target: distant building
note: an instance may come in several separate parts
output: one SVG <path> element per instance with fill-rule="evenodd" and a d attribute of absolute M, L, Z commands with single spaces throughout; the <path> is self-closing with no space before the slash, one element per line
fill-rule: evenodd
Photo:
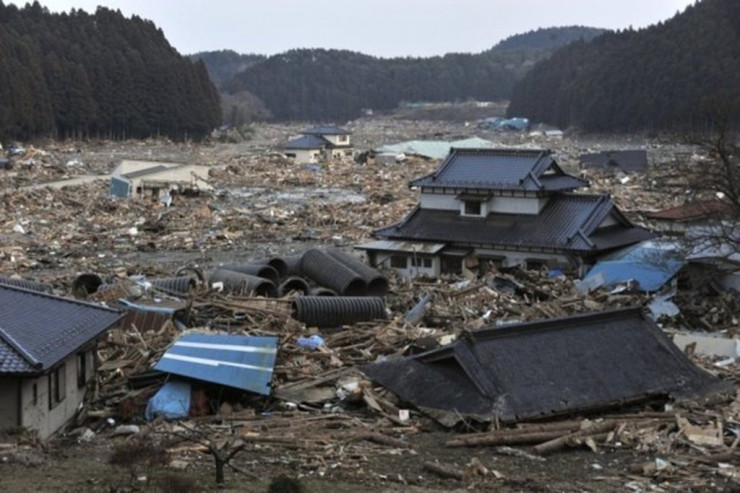
<path fill-rule="evenodd" d="M 123 315 L 112 309 L 0 283 L 0 429 L 26 428 L 36 430 L 41 438 L 46 438 L 58 430 L 75 416 L 94 377 L 96 341 L 110 328 L 118 324 Z"/>
<path fill-rule="evenodd" d="M 123 160 L 112 174 L 111 179 L 110 194 L 118 197 L 147 198 L 157 201 L 171 191 L 204 190 L 209 190 L 213 188 L 208 182 L 209 168 L 205 166 L 177 163 L 131 160 Z"/>
<path fill-rule="evenodd" d="M 453 149 L 435 172 L 411 182 L 410 186 L 421 190 L 420 203 L 399 223 L 373 232 L 379 240 L 355 247 L 365 250 L 372 265 L 394 268 L 403 276 L 425 275 L 435 277 L 445 273 L 461 274 L 467 271 L 482 271 L 489 263 L 499 267 L 560 268 L 582 272 L 581 268 L 594 262 L 599 255 L 653 237 L 649 231 L 635 226 L 621 213 L 608 195 L 575 194 L 573 190 L 589 185 L 585 180 L 563 173 L 549 150 L 493 149 Z"/>
<path fill-rule="evenodd" d="M 307 163 L 314 163 L 324 159 L 335 159 L 352 158 L 354 153 L 350 137 L 352 132 L 333 126 L 321 126 L 303 130 L 300 137 L 288 141 L 284 146 L 284 155 L 298 162 Z"/>

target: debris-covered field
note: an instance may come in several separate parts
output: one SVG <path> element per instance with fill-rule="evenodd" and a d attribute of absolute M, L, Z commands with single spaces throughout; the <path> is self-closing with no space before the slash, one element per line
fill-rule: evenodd
<path fill-rule="evenodd" d="M 201 412 L 184 421 L 143 420 L 147 401 L 162 384 L 150 371 L 183 328 L 169 320 L 113 331 L 99 344 L 97 386 L 73 425 L 45 444 L 20 430 L 8 430 L 0 451 L 0 471 L 6 491 L 200 491 L 216 489 L 216 461 L 224 462 L 225 491 L 267 491 L 269 481 L 280 476 L 299 479 L 308 491 L 729 491 L 740 487 L 736 448 L 740 438 L 740 402 L 731 391 L 710 400 L 675 403 L 658 400 L 604 412 L 502 426 L 469 422 L 450 430 L 370 381 L 357 369 L 359 365 L 444 344 L 475 328 L 629 307 L 647 308 L 655 296 L 627 289 L 582 292 L 573 278 L 523 270 L 491 272 L 486 277 L 401 280 L 390 271 L 385 319 L 329 329 L 307 327 L 291 315 L 291 292 L 280 298 L 258 298 L 220 292 L 201 282 L 181 298 L 149 286 L 143 281 L 173 277 L 184 269 L 204 273 L 221 264 L 299 254 L 318 246 L 352 251 L 352 246 L 368 240 L 372 231 L 400 220 L 417 204 L 418 192 L 407 187 L 408 181 L 433 171 L 439 162 L 411 156 L 395 165 L 333 161 L 310 166 L 298 165 L 282 157 L 279 145 L 303 127 L 258 126 L 248 141 L 235 143 L 177 144 L 165 142 L 37 143 L 12 157 L 10 169 L 1 170 L 0 277 L 15 277 L 51 285 L 55 294 L 80 297 L 74 281 L 89 273 L 111 289 L 87 296 L 87 301 L 109 303 L 121 292 L 134 302 L 157 300 L 187 309 L 188 331 L 207 330 L 279 338 L 271 398 L 204 394 Z M 616 148 L 647 149 L 650 170 L 621 177 L 588 171 L 593 192 L 608 191 L 633 222 L 642 223 L 642 213 L 680 205 L 686 185 L 675 165 L 691 158 L 694 150 L 678 143 L 571 137 L 554 140 L 517 134 L 483 134 L 472 125 L 371 119 L 350 123 L 357 152 L 408 139 L 455 139 L 475 135 L 511 145 L 553 149 L 559 164 L 576 175 L 580 153 Z M 108 176 L 122 158 L 196 163 L 209 166 L 214 192 L 174 196 L 172 204 L 111 198 Z M 690 291 L 675 299 L 681 314 L 657 320 L 666 331 L 701 330 L 736 337 L 740 298 L 736 292 Z M 734 385 L 739 375 L 734 363 L 691 354 L 693 362 Z M 411 311 L 427 296 L 422 313 Z"/>

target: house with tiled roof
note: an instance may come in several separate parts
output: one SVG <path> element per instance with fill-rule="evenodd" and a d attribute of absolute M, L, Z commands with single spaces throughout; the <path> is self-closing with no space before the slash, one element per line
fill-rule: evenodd
<path fill-rule="evenodd" d="M 302 163 L 314 163 L 326 159 L 337 159 L 352 158 L 354 153 L 350 137 L 353 132 L 334 126 L 320 126 L 302 130 L 301 135 L 286 142 L 284 146 L 284 155 Z"/>
<path fill-rule="evenodd" d="M 0 429 L 14 429 L 23 428 L 36 430 L 41 438 L 46 438 L 57 431 L 75 416 L 94 377 L 96 341 L 121 320 L 123 314 L 111 309 L 89 303 L 64 298 L 50 294 L 0 283 Z"/>
<path fill-rule="evenodd" d="M 495 149 L 459 149 L 453 148 L 437 170 L 410 183 L 410 187 L 420 189 L 420 200 L 416 207 L 399 223 L 375 231 L 374 235 L 378 240 L 355 247 L 366 252 L 372 266 L 395 268 L 403 276 L 427 275 L 433 277 L 446 273 L 462 274 L 466 271 L 477 273 L 492 265 L 502 268 L 519 266 L 532 269 L 559 268 L 580 273 L 601 254 L 653 237 L 648 230 L 634 226 L 616 206 L 608 195 L 589 195 L 573 192 L 577 189 L 588 186 L 588 182 L 564 172 L 549 150 Z"/>

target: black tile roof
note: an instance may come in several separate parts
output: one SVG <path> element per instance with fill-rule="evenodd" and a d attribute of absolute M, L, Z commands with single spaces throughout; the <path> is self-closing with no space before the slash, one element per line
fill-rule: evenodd
<path fill-rule="evenodd" d="M 328 125 L 326 126 L 321 126 L 309 128 L 302 131 L 301 133 L 305 135 L 351 135 L 353 132 L 334 126 Z"/>
<path fill-rule="evenodd" d="M 564 173 L 554 160 L 549 150 L 496 149 L 482 148 L 465 149 L 452 148 L 449 154 L 434 173 L 412 181 L 409 186 L 449 188 L 467 188 L 514 191 L 566 191 L 589 185 L 586 181 Z"/>
<path fill-rule="evenodd" d="M 699 369 L 679 350 L 653 322 L 642 315 L 638 308 L 551 319 L 500 328 L 492 327 L 466 333 L 453 344 L 415 356 L 366 365 L 361 368 L 369 377 L 419 408 L 446 411 L 453 424 L 462 416 L 509 422 L 614 407 L 628 402 L 666 396 L 691 398 L 714 391 L 726 389 L 729 385 Z"/>
<path fill-rule="evenodd" d="M 647 151 L 643 150 L 613 150 L 594 153 L 582 154 L 579 158 L 582 167 L 591 168 L 600 168 L 606 170 L 612 170 L 619 169 L 630 172 L 645 171 L 648 169 L 648 162 Z"/>
<path fill-rule="evenodd" d="M 285 144 L 284 149 L 301 149 L 305 150 L 326 148 L 332 144 L 329 141 L 319 136 L 313 135 L 305 135 L 289 141 Z"/>
<path fill-rule="evenodd" d="M 607 195 L 558 194 L 549 198 L 548 202 L 538 215 L 489 213 L 486 218 L 476 218 L 462 217 L 458 211 L 415 208 L 404 220 L 396 225 L 375 231 L 375 236 L 400 240 L 446 242 L 453 246 L 461 246 L 473 244 L 504 248 L 532 248 L 536 249 L 591 252 L 627 245 L 652 237 L 652 233 L 641 228 L 636 228 L 627 221 Z M 608 233 L 596 229 L 608 215 L 613 215 L 618 223 L 608 228 Z"/>
<path fill-rule="evenodd" d="M 90 341 L 98 337 L 122 318 L 123 314 L 109 308 L 7 285 L 0 285 L 0 374 L 33 374 L 42 373 L 61 361 Z"/>

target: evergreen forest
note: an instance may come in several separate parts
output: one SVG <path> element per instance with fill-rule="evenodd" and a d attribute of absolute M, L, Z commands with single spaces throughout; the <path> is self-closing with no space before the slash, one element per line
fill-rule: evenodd
<path fill-rule="evenodd" d="M 508 112 L 509 116 L 525 116 L 535 121 L 553 124 L 561 128 L 577 128 L 587 132 L 653 132 L 697 130 L 705 121 L 704 115 L 714 107 L 738 107 L 740 96 L 740 2 L 736 0 L 704 0 L 689 7 L 682 13 L 665 22 L 638 31 L 630 30 L 604 33 L 590 42 L 579 41 L 566 46 L 532 68 L 513 89 Z"/>
<path fill-rule="evenodd" d="M 22 8 L 0 2 L 0 99 L 3 110 L 0 114 L 0 138 L 4 140 L 23 140 L 46 136 L 57 138 L 106 138 L 119 139 L 161 136 L 177 140 L 202 138 L 221 123 L 219 95 L 202 62 L 193 62 L 170 46 L 163 33 L 151 22 L 135 16 L 126 19 L 120 12 L 99 7 L 93 15 L 75 9 L 68 13 L 52 14 L 37 2 Z"/>
<path fill-rule="evenodd" d="M 602 33 L 602 29 L 573 26 L 542 29 L 508 38 L 492 48 L 477 54 L 450 53 L 446 55 L 426 58 L 380 58 L 346 50 L 298 49 L 264 58 L 253 55 L 239 55 L 229 51 L 199 53 L 192 57 L 203 60 L 223 93 L 230 96 L 247 93 L 256 97 L 274 120 L 344 121 L 361 115 L 364 109 L 379 111 L 394 109 L 402 102 L 440 102 L 474 100 L 484 101 L 508 99 L 515 84 L 535 63 L 548 57 L 558 48 L 576 40 L 589 40 Z"/>

